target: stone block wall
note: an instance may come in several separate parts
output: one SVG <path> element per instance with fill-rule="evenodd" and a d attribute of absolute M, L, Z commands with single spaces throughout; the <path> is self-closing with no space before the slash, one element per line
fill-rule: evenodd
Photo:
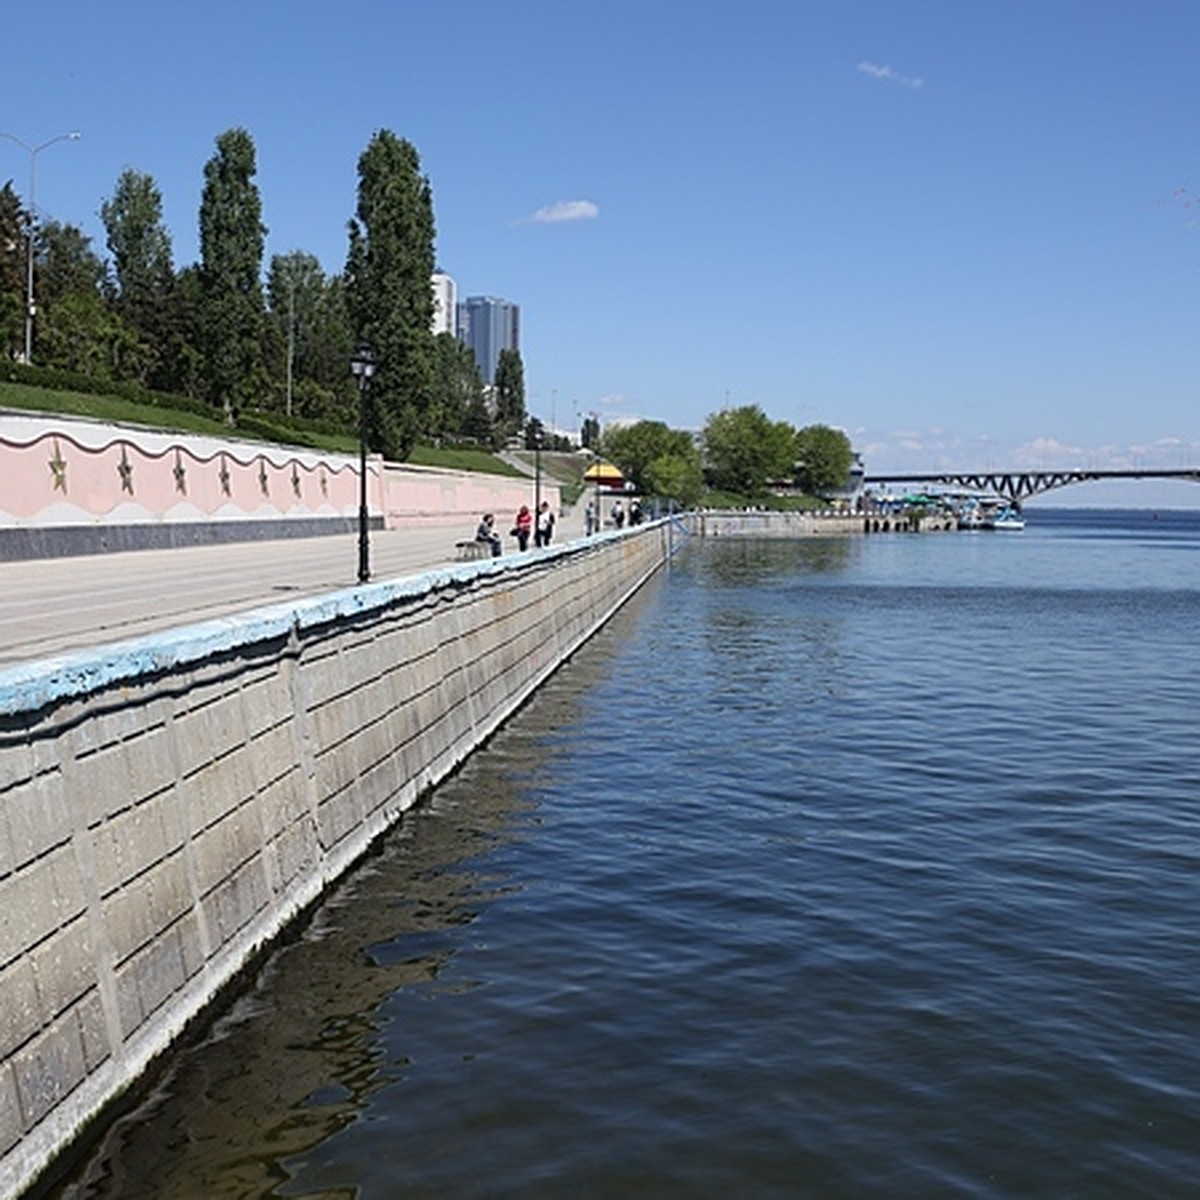
<path fill-rule="evenodd" d="M 413 579 L 380 583 L 0 674 L 0 1195 L 23 1191 L 109 1102 L 118 1097 L 273 937 L 369 848 L 370 844 L 492 732 L 661 565 L 669 551 L 670 527 L 657 524 L 531 555 L 458 566 Z"/>

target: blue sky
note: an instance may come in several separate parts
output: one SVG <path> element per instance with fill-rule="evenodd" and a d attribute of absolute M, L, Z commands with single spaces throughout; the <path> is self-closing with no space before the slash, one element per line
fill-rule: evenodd
<path fill-rule="evenodd" d="M 655 0 L 576 5 L 531 0 L 333 4 L 211 0 L 203 5 L 45 0 L 25 11 L 0 78 L 0 128 L 34 145 L 76 128 L 82 139 L 49 147 L 37 159 L 37 205 L 46 216 L 81 225 L 104 254 L 98 209 L 127 165 L 156 178 L 179 265 L 195 261 L 202 171 L 222 130 L 243 125 L 256 143 L 269 253 L 308 250 L 332 273 L 343 268 L 359 155 L 375 130 L 387 127 L 416 145 L 434 192 L 438 259 L 464 294 L 495 294 L 519 303 L 530 410 L 565 427 L 587 412 L 696 428 L 723 405 L 758 404 L 775 419 L 844 427 L 872 470 L 1200 465 L 1200 106 L 1196 102 L 1197 0 L 749 0 L 736 4 Z M 27 192 L 29 156 L 0 139 L 0 178 Z M 1200 487 L 1178 485 L 1179 503 L 1200 503 Z"/>

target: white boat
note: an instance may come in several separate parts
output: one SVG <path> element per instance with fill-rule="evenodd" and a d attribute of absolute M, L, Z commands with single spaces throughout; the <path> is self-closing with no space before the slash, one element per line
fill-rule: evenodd
<path fill-rule="evenodd" d="M 1025 529 L 1025 521 L 1019 510 L 1009 505 L 996 512 L 991 519 L 990 528 L 999 531 L 1018 531 Z"/>
<path fill-rule="evenodd" d="M 1018 506 L 993 497 L 972 498 L 959 509 L 957 524 L 960 530 L 1001 530 L 1010 531 L 1024 529 L 1025 521 Z"/>

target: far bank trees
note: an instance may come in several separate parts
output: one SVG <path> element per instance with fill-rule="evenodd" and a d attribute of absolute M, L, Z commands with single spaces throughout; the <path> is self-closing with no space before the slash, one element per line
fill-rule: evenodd
<path fill-rule="evenodd" d="M 686 507 L 696 503 L 703 489 L 703 476 L 699 451 L 692 435 L 685 431 L 673 430 L 661 421 L 644 420 L 631 425 L 610 429 L 603 436 L 603 453 L 639 491 L 645 494 L 674 498 Z"/>
<path fill-rule="evenodd" d="M 818 424 L 801 428 L 795 433 L 794 463 L 794 482 L 807 494 L 821 496 L 834 492 L 845 486 L 853 460 L 853 450 L 849 439 L 844 432 L 825 425 Z"/>
<path fill-rule="evenodd" d="M 758 405 L 723 409 L 709 417 L 702 434 L 705 467 L 709 482 L 714 488 L 747 496 L 759 495 L 765 491 L 768 481 L 781 479 L 790 475 L 794 459 L 795 431 L 785 422 L 772 421 Z"/>
<path fill-rule="evenodd" d="M 725 409 L 709 417 L 702 434 L 706 475 L 711 487 L 749 497 L 763 495 L 770 483 L 788 480 L 807 496 L 826 496 L 845 487 L 853 459 L 852 445 L 844 432 L 825 425 L 813 425 L 796 430 L 787 422 L 771 420 L 757 405 L 737 408 Z"/>

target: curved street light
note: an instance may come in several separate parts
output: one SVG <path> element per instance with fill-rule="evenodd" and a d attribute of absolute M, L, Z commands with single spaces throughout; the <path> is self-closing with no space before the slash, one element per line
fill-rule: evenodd
<path fill-rule="evenodd" d="M 81 135 L 77 130 L 59 135 L 35 146 L 31 146 L 22 139 L 10 133 L 0 131 L 0 136 L 15 143 L 30 155 L 30 185 L 28 201 L 28 218 L 25 333 L 25 343 L 24 360 L 27 365 L 32 365 L 32 347 L 33 321 L 36 310 L 34 292 L 35 220 L 36 212 L 36 161 L 38 153 L 59 142 L 80 140 Z"/>

